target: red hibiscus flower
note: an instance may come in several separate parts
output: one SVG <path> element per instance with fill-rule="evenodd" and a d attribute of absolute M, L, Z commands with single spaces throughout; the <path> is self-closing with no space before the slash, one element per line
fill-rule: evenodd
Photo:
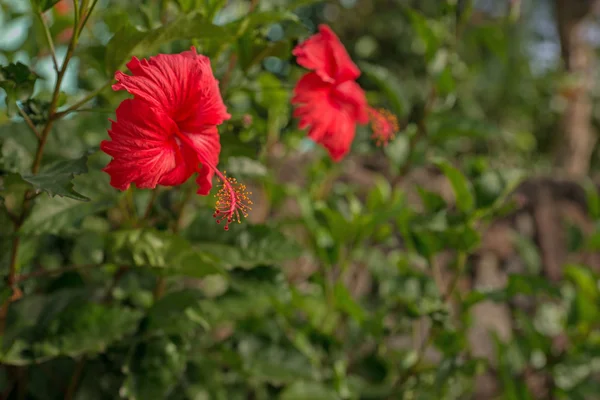
<path fill-rule="evenodd" d="M 398 127 L 395 117 L 388 112 L 381 112 L 368 106 L 364 91 L 355 81 L 360 75 L 360 70 L 352 61 L 340 40 L 327 25 L 319 25 L 319 32 L 297 46 L 293 51 L 299 65 L 313 71 L 306 74 L 300 79 L 295 88 L 292 103 L 296 105 L 294 116 L 300 118 L 299 125 L 300 129 L 309 128 L 309 137 L 326 148 L 334 161 L 339 161 L 347 154 L 353 141 L 357 124 L 365 124 L 371 120 L 373 135 L 378 144 L 386 144 L 393 136 Z"/>
<path fill-rule="evenodd" d="M 108 132 L 111 140 L 101 142 L 101 149 L 113 158 L 104 169 L 111 177 L 111 186 L 124 191 L 133 183 L 139 188 L 154 188 L 158 185 L 173 186 L 183 184 L 192 174 L 197 174 L 198 194 L 207 195 L 212 187 L 212 178 L 215 173 L 221 182 L 221 187 L 218 191 L 215 216 L 218 222 L 225 220 L 225 230 L 234 219 L 240 222 L 240 214 L 246 217 L 251 203 L 244 185 L 226 176 L 217 169 L 221 147 L 217 125 L 230 118 L 219 92 L 218 81 L 214 78 L 209 59 L 200 54 L 192 47 L 191 51 L 169 55 L 161 54 L 146 60 L 140 60 L 135 57 L 126 65 L 133 75 L 127 75 L 119 71 L 114 75 L 118 83 L 113 86 L 113 90 L 125 90 L 135 97 L 123 101 L 116 110 L 116 119 Z"/>

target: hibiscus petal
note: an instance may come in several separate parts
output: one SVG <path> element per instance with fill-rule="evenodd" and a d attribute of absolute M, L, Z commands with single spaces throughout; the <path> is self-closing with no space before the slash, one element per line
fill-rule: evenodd
<path fill-rule="evenodd" d="M 350 150 L 353 141 L 355 136 L 356 124 L 347 114 L 341 114 L 336 118 L 334 123 L 330 125 L 328 134 L 323 137 L 320 143 L 327 149 L 333 161 L 337 162 L 344 158 Z"/>
<path fill-rule="evenodd" d="M 210 191 L 212 187 L 212 180 L 219 162 L 219 155 L 221 148 L 218 131 L 215 126 L 206 126 L 195 132 L 189 132 L 183 133 L 188 136 L 199 158 L 202 165 L 198 172 L 198 176 L 196 182 L 199 186 L 197 193 L 201 195 L 207 195 Z"/>
<path fill-rule="evenodd" d="M 114 90 L 124 90 L 156 107 L 163 109 L 178 125 L 181 129 L 187 131 L 196 130 L 205 125 L 218 125 L 230 118 L 219 92 L 218 82 L 214 77 L 209 60 L 206 56 L 197 54 L 195 48 L 191 50 L 177 54 L 160 54 L 147 60 L 134 57 L 127 65 L 133 75 L 127 75 L 119 71 L 114 75 L 118 83 L 112 86 Z"/>
<path fill-rule="evenodd" d="M 309 127 L 309 137 L 325 147 L 334 161 L 339 161 L 346 155 L 350 148 L 355 135 L 356 124 L 368 122 L 367 104 L 364 92 L 354 81 L 347 81 L 340 85 L 329 84 L 321 80 L 316 73 L 309 73 L 300 79 L 295 89 L 292 104 L 297 105 L 293 115 L 300 119 L 299 128 Z"/>
<path fill-rule="evenodd" d="M 154 188 L 166 176 L 167 183 L 160 183 L 173 185 L 183 183 L 192 173 L 188 167 L 183 171 L 172 173 L 180 164 L 185 166 L 185 162 L 179 150 L 177 143 L 173 140 L 172 133 L 177 130 L 176 124 L 161 110 L 151 106 L 146 102 L 134 99 L 128 99 L 123 101 L 116 111 L 118 121 L 113 121 L 109 134 L 112 140 L 101 142 L 101 149 L 114 158 L 104 170 L 111 176 L 111 185 L 120 190 L 126 190 L 132 182 L 139 188 Z"/>
<path fill-rule="evenodd" d="M 306 68 L 314 71 L 320 78 L 329 83 L 338 82 L 338 83 L 350 80 L 356 80 L 360 75 L 360 71 L 351 59 L 342 43 L 332 30 L 327 25 L 319 25 L 319 32 L 300 44 L 293 50 L 293 54 L 297 57 L 297 63 Z"/>

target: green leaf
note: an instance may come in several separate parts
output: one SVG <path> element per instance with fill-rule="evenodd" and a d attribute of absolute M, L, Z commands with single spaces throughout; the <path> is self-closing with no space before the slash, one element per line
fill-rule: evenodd
<path fill-rule="evenodd" d="M 148 311 L 146 319 L 145 332 L 150 333 L 159 332 L 169 334 L 188 334 L 201 325 L 205 328 L 208 324 L 198 313 L 202 292 L 190 289 L 181 291 L 169 293 L 156 302 Z"/>
<path fill-rule="evenodd" d="M 294 9 L 302 7 L 310 6 L 316 4 L 324 2 L 324 0 L 292 0 L 287 3 L 289 8 L 290 9 Z"/>
<path fill-rule="evenodd" d="M 428 118 L 428 138 L 432 143 L 440 146 L 447 145 L 452 141 L 458 142 L 467 138 L 483 140 L 497 136 L 501 134 L 498 127 L 485 120 L 471 118 L 447 112 L 432 113 Z"/>
<path fill-rule="evenodd" d="M 212 299 L 202 300 L 200 304 L 200 311 L 199 315 L 208 322 L 209 326 L 213 326 L 220 323 L 250 319 L 257 319 L 264 318 L 274 311 L 274 304 L 280 292 L 280 288 L 276 283 L 249 281 L 245 285 L 239 286 L 232 290 L 228 291 L 225 295 Z"/>
<path fill-rule="evenodd" d="M 208 252 L 195 249 L 184 239 L 179 236 L 166 232 L 161 232 L 151 229 L 133 229 L 113 232 L 109 239 L 110 260 L 117 264 L 151 268 L 156 273 L 162 275 L 181 275 L 199 278 L 209 275 L 223 273 L 222 263 Z"/>
<path fill-rule="evenodd" d="M 361 323 L 365 320 L 366 316 L 365 310 L 356 302 L 344 284 L 339 282 L 335 285 L 334 292 L 335 301 L 337 308 L 345 312 L 354 318 L 357 322 Z"/>
<path fill-rule="evenodd" d="M 560 294 L 559 289 L 551 285 L 549 281 L 543 277 L 527 274 L 510 274 L 508 278 L 508 283 L 505 289 L 486 291 L 473 291 L 468 294 L 464 302 L 465 307 L 469 307 L 482 301 L 489 300 L 496 302 L 505 302 L 518 295 L 535 296 L 549 296 L 553 298 L 559 298 Z"/>
<path fill-rule="evenodd" d="M 600 296 L 600 292 L 597 285 L 597 280 L 592 271 L 589 267 L 582 266 L 574 264 L 569 264 L 564 268 L 565 277 L 576 285 L 579 293 L 580 293 L 591 303 L 597 303 L 598 299 Z"/>
<path fill-rule="evenodd" d="M 260 74 L 256 80 L 258 87 L 255 91 L 254 101 L 261 107 L 267 111 L 267 134 L 268 140 L 274 140 L 279 137 L 282 129 L 288 124 L 290 115 L 289 91 L 282 87 L 281 80 L 274 75 L 266 72 Z"/>
<path fill-rule="evenodd" d="M 283 88 L 281 80 L 272 74 L 264 72 L 259 75 L 257 79 L 258 87 L 255 97 L 255 101 L 263 108 L 278 115 L 285 113 L 289 110 L 289 92 Z"/>
<path fill-rule="evenodd" d="M 23 365 L 42 362 L 60 356 L 78 357 L 85 354 L 92 355 L 103 352 L 112 344 L 135 331 L 142 314 L 138 311 L 123 307 L 97 304 L 89 301 L 89 290 L 76 290 L 78 291 L 60 292 L 50 295 L 25 298 L 10 307 L 10 328 L 5 338 L 4 347 L 0 354 L 0 361 L 12 365 Z"/>
<path fill-rule="evenodd" d="M 182 11 L 185 12 L 189 12 L 193 10 L 197 5 L 197 1 L 195 0 L 175 0 L 175 3 L 177 3 Z"/>
<path fill-rule="evenodd" d="M 181 16 L 170 23 L 149 31 L 142 31 L 130 23 L 123 26 L 107 44 L 105 58 L 106 69 L 110 74 L 121 68 L 130 56 L 146 56 L 156 51 L 161 45 L 175 40 L 190 39 L 212 39 L 224 41 L 232 37 L 225 28 L 212 24 L 202 15 L 196 12 Z"/>
<path fill-rule="evenodd" d="M 54 6 L 54 5 L 60 1 L 61 0 L 31 0 L 32 6 L 37 10 L 41 12 L 44 12 L 48 10 Z"/>
<path fill-rule="evenodd" d="M 26 145 L 28 143 L 22 143 L 24 137 L 5 137 L 7 138 L 2 138 L 0 156 L 0 168 L 4 171 L 17 173 L 21 171 L 26 171 L 30 169 L 33 159 L 32 154 Z M 18 175 L 15 182 L 24 183 Z M 8 187 L 7 176 L 4 182 L 4 186 Z M 18 124 L 10 124 L 9 129 L 16 126 Z M 15 128 L 15 133 L 19 132 Z"/>
<path fill-rule="evenodd" d="M 426 210 L 430 213 L 436 213 L 442 210 L 446 207 L 446 203 L 444 199 L 438 194 L 423 188 L 421 186 L 417 186 L 417 191 Z"/>
<path fill-rule="evenodd" d="M 180 337 L 166 337 L 162 336 L 140 343 L 134 348 L 129 362 L 125 369 L 127 377 L 118 394 L 128 399 L 166 399 L 177 384 L 185 369 L 187 362 L 187 355 L 191 347 L 188 341 Z"/>
<path fill-rule="evenodd" d="M 89 198 L 75 191 L 72 180 L 75 176 L 88 172 L 87 163 L 88 154 L 78 159 L 72 160 L 57 161 L 43 168 L 41 172 L 37 175 L 27 174 L 20 175 L 22 179 L 30 184 L 36 189 L 46 192 L 51 196 L 57 196 L 66 197 L 82 201 L 90 201 Z"/>
<path fill-rule="evenodd" d="M 230 23 L 225 26 L 231 33 L 241 37 L 244 33 L 249 31 L 251 32 L 255 31 L 258 27 L 269 24 L 285 21 L 300 21 L 297 15 L 289 11 L 283 11 L 271 10 L 269 11 L 263 11 L 255 12 L 251 14 Z"/>
<path fill-rule="evenodd" d="M 35 81 L 39 77 L 24 64 L 20 62 L 16 63 L 12 63 L 4 67 L 0 67 L 0 88 L 4 89 L 6 93 L 6 97 L 5 101 L 7 106 L 9 115 L 12 115 L 15 111 L 15 102 L 18 100 L 24 100 L 31 96 L 33 92 Z"/>
<path fill-rule="evenodd" d="M 440 95 L 445 95 L 452 94 L 456 89 L 456 82 L 452 73 L 452 65 L 447 65 L 436 77 L 436 86 L 437 90 Z"/>
<path fill-rule="evenodd" d="M 475 250 L 480 243 L 481 237 L 479 230 L 467 224 L 461 224 L 463 225 L 454 226 L 447 230 L 444 234 L 447 238 L 446 242 L 446 246 L 455 250 L 463 251 L 468 253 Z"/>
<path fill-rule="evenodd" d="M 425 56 L 427 61 L 431 61 L 440 47 L 444 38 L 444 34 L 449 32 L 444 32 L 443 22 L 427 18 L 422 14 L 409 7 L 405 7 L 404 10 L 408 16 L 419 41 L 417 42 L 423 50 Z"/>
<path fill-rule="evenodd" d="M 457 208 L 466 213 L 472 211 L 475 204 L 475 201 L 472 188 L 470 183 L 460 171 L 444 160 L 440 160 L 435 163 L 441 170 L 450 182 L 456 197 Z"/>
<path fill-rule="evenodd" d="M 273 42 L 254 40 L 248 37 L 242 37 L 238 43 L 240 51 L 238 52 L 240 65 L 245 73 L 252 67 L 260 63 L 268 57 L 277 57 L 287 59 L 291 53 L 291 44 L 287 41 L 281 41 Z"/>
<path fill-rule="evenodd" d="M 84 202 L 67 198 L 56 197 L 52 198 L 47 197 L 37 199 L 35 207 L 19 231 L 23 235 L 40 234 L 56 234 L 61 232 L 68 233 L 77 231 L 78 225 L 85 217 L 107 209 L 114 205 L 114 199 L 103 198 L 96 201 Z"/>
<path fill-rule="evenodd" d="M 300 247 L 293 241 L 277 231 L 271 229 L 266 226 L 254 225 L 248 228 L 236 236 L 232 244 L 228 245 L 219 243 L 197 243 L 195 247 L 215 256 L 228 266 L 234 267 L 252 268 L 261 265 L 275 265 L 285 261 L 299 257 L 301 253 Z"/>
<path fill-rule="evenodd" d="M 240 348 L 239 352 L 243 362 L 243 367 L 247 374 L 254 380 L 267 383 L 278 386 L 292 383 L 301 379 L 310 379 L 312 376 L 312 369 L 309 359 L 297 350 L 293 348 L 278 346 L 271 343 L 263 343 L 253 338 L 249 338 L 240 343 Z"/>
<path fill-rule="evenodd" d="M 109 344 L 120 339 L 125 335 L 133 332 L 141 315 L 140 311 L 114 306 L 107 306 L 91 303 L 84 303 L 78 302 L 65 309 L 50 325 L 48 331 L 43 335 L 45 339 L 43 345 L 33 346 L 34 350 L 38 348 L 46 350 L 54 347 L 62 354 L 72 357 L 76 357 L 82 354 L 91 354 L 103 352 Z"/>

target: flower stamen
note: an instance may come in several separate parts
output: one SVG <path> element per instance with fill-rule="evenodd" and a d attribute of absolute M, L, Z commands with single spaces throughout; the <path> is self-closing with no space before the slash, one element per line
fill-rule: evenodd
<path fill-rule="evenodd" d="M 241 217 L 248 217 L 248 213 L 251 209 L 252 201 L 249 196 L 253 193 L 248 191 L 245 184 L 238 182 L 236 178 L 226 176 L 225 170 L 223 174 L 218 173 L 220 184 L 219 191 L 214 195 L 217 199 L 215 206 L 215 211 L 213 215 L 218 223 L 225 221 L 225 230 L 229 230 L 229 224 L 235 221 L 241 223 Z"/>
<path fill-rule="evenodd" d="M 386 146 L 394 137 L 399 128 L 398 122 L 396 116 L 386 109 L 376 109 L 369 107 L 368 111 L 372 130 L 373 132 L 372 139 L 376 141 L 376 146 Z"/>
<path fill-rule="evenodd" d="M 214 171 L 220 182 L 220 186 L 218 192 L 214 195 L 217 199 L 213 216 L 218 224 L 225 220 L 224 230 L 229 230 L 229 224 L 235 221 L 241 223 L 242 217 L 247 217 L 253 203 L 250 198 L 251 192 L 248 191 L 245 184 L 239 182 L 234 178 L 226 176 L 226 172 L 221 173 L 216 167 L 207 161 L 207 157 L 193 143 L 188 136 L 176 130 L 175 137 L 180 139 L 180 141 L 194 149 L 202 165 Z"/>

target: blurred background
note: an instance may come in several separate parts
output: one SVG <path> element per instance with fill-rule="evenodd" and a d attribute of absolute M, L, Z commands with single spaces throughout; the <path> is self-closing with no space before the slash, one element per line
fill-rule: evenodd
<path fill-rule="evenodd" d="M 0 273 L 7 283 L 1 291 L 0 399 L 272 399 L 293 400 L 366 399 L 600 399 L 600 209 L 597 138 L 600 121 L 598 66 L 600 0 L 76 0 L 0 0 L 0 111 Z M 248 219 L 226 232 L 211 218 L 214 198 L 195 196 L 193 180 L 179 187 L 117 192 L 101 170 L 110 159 L 98 150 L 118 104 L 128 96 L 108 89 L 114 74 L 133 54 L 141 57 L 185 51 L 192 45 L 210 57 L 232 119 L 220 127 L 222 148 L 220 167 L 252 188 L 254 207 Z M 376 146 L 368 126 L 360 126 L 349 157 L 336 164 L 297 127 L 290 100 L 295 83 L 305 72 L 290 54 L 294 46 L 316 31 L 320 23 L 331 25 L 362 72 L 358 81 L 372 105 L 388 109 L 398 117 L 400 130 L 387 146 Z M 41 180 L 28 175 L 41 145 L 32 130 L 41 130 L 53 120 L 42 158 Z M 59 91 L 53 56 L 60 68 L 67 61 Z M 66 169 L 50 168 L 77 162 Z"/>

